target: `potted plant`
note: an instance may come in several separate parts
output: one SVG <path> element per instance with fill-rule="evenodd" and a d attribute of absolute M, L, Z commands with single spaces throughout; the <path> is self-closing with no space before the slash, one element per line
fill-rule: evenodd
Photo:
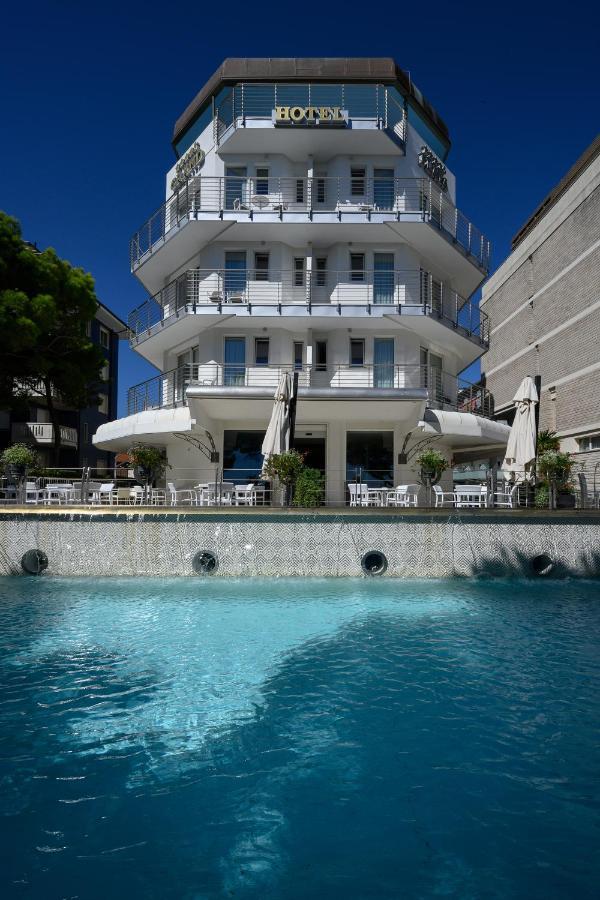
<path fill-rule="evenodd" d="M 322 473 L 317 469 L 305 467 L 301 469 L 296 478 L 294 490 L 293 505 L 297 507 L 316 507 L 321 505 L 323 501 L 324 491 L 324 481 Z"/>
<path fill-rule="evenodd" d="M 0 457 L 0 461 L 7 476 L 15 478 L 24 478 L 27 474 L 28 470 L 35 468 L 38 464 L 38 455 L 32 448 L 23 443 L 15 443 L 4 450 Z"/>
<path fill-rule="evenodd" d="M 269 478 L 278 480 L 285 488 L 285 504 L 288 506 L 292 488 L 298 476 L 304 467 L 304 456 L 296 450 L 292 449 L 280 454 L 272 454 L 267 460 L 264 466 L 264 472 Z"/>
<path fill-rule="evenodd" d="M 135 477 L 144 484 L 147 499 L 149 486 L 157 479 L 163 476 L 166 470 L 170 467 L 164 454 L 164 451 L 158 447 L 139 445 L 134 445 L 128 452 L 130 463 L 133 467 Z"/>
<path fill-rule="evenodd" d="M 576 505 L 572 486 L 569 481 L 573 465 L 572 459 L 569 453 L 561 452 L 557 450 L 546 450 L 537 458 L 537 470 L 542 479 L 537 487 L 543 487 L 546 483 L 549 488 L 549 503 L 559 508 L 572 508 Z M 555 505 L 552 499 L 555 498 Z"/>
<path fill-rule="evenodd" d="M 429 487 L 434 484 L 438 483 L 444 471 L 448 468 L 449 464 L 446 458 L 440 453 L 432 449 L 429 449 L 422 452 L 417 458 L 416 462 L 419 467 L 422 483 Z"/>

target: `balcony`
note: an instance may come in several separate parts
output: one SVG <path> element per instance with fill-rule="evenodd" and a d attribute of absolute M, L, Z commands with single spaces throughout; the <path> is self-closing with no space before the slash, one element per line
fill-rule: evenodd
<path fill-rule="evenodd" d="M 281 153 L 292 159 L 305 159 L 308 154 L 317 154 L 322 158 L 330 158 L 336 154 L 403 153 L 406 134 L 406 120 L 403 102 L 394 89 L 375 84 L 340 84 L 238 83 L 224 96 L 215 110 L 213 121 L 213 138 L 215 146 L 229 153 L 263 153 L 266 139 L 271 153 Z M 272 116 L 277 106 L 299 106 L 305 108 L 336 107 L 347 114 L 343 126 L 317 125 L 315 117 L 303 127 L 278 127 Z M 271 129 L 267 139 L 264 133 L 264 129 Z"/>
<path fill-rule="evenodd" d="M 186 393 L 188 387 L 204 388 L 206 397 L 220 404 L 224 417 L 229 414 L 223 407 L 223 399 L 230 397 L 244 402 L 251 418 L 253 413 L 248 408 L 248 400 L 266 401 L 265 408 L 272 406 L 274 391 L 283 372 L 298 372 L 299 397 L 312 395 L 321 399 L 340 400 L 346 391 L 352 394 L 352 399 L 366 400 L 391 399 L 425 400 L 429 408 L 463 412 L 488 417 L 492 415 L 491 396 L 486 389 L 432 366 L 393 364 L 355 366 L 343 365 L 322 368 L 318 366 L 295 368 L 289 365 L 250 366 L 209 362 L 204 364 L 188 365 L 171 370 L 128 389 L 128 416 L 151 410 L 173 408 L 187 404 Z"/>
<path fill-rule="evenodd" d="M 27 423 L 13 423 L 11 431 L 13 441 L 18 441 L 33 442 L 39 445 L 54 445 L 54 426 L 50 423 L 29 422 Z M 76 448 L 78 445 L 78 434 L 76 429 L 68 426 L 60 426 L 60 445 L 64 447 L 69 447 Z"/>
<path fill-rule="evenodd" d="M 227 315 L 290 318 L 309 316 L 313 320 L 338 318 L 343 315 L 368 318 L 420 317 L 430 323 L 433 331 L 441 324 L 453 332 L 443 338 L 444 342 L 453 341 L 466 341 L 480 350 L 489 347 L 489 319 L 479 306 L 468 301 L 424 270 L 352 270 L 332 271 L 214 270 L 192 269 L 169 284 L 130 313 L 128 320 L 132 346 L 175 326 L 165 341 L 172 343 L 184 338 L 186 317 L 202 315 L 208 325 Z M 470 350 L 464 347 L 462 352 L 469 356 Z"/>
<path fill-rule="evenodd" d="M 351 177 L 281 178 L 201 177 L 191 179 L 164 203 L 130 240 L 130 265 L 153 294 L 160 286 L 166 270 L 173 272 L 203 246 L 227 232 L 227 240 L 251 241 L 257 238 L 281 241 L 281 223 L 290 225 L 295 245 L 313 240 L 336 242 L 357 239 L 356 227 L 369 225 L 369 241 L 402 239 L 409 242 L 426 258 L 436 259 L 467 296 L 474 291 L 489 269 L 490 242 L 450 201 L 445 191 L 428 178 L 381 178 Z M 261 223 L 260 236 L 256 230 L 256 223 Z M 164 246 L 164 258 L 158 259 Z"/>

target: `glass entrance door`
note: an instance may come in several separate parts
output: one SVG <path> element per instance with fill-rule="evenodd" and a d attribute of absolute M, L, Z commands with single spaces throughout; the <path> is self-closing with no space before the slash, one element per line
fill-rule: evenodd
<path fill-rule="evenodd" d="M 225 254 L 225 265 L 224 288 L 225 298 L 228 299 L 233 296 L 243 296 L 245 292 L 247 275 L 246 268 L 246 253 L 243 251 L 227 251 Z"/>
<path fill-rule="evenodd" d="M 376 304 L 392 304 L 394 300 L 394 253 L 374 253 L 374 260 L 373 285 L 373 302 Z"/>
<path fill-rule="evenodd" d="M 245 382 L 245 338 L 235 337 L 226 337 L 224 345 L 224 374 L 223 383 L 227 386 L 243 386 Z"/>
<path fill-rule="evenodd" d="M 380 388 L 390 388 L 394 387 L 394 338 L 374 338 L 374 345 L 373 372 L 373 386 Z"/>
<path fill-rule="evenodd" d="M 247 175 L 247 171 L 246 167 L 237 167 L 227 166 L 225 170 L 226 179 L 225 184 L 225 209 L 230 210 L 239 209 L 244 206 L 245 188 Z"/>

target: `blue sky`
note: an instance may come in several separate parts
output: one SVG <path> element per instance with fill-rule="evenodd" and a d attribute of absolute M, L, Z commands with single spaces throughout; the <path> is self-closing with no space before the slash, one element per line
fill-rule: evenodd
<path fill-rule="evenodd" d="M 128 239 L 163 200 L 164 174 L 173 162 L 170 140 L 175 120 L 225 56 L 393 56 L 448 123 L 453 144 L 448 163 L 457 176 L 459 208 L 492 239 L 494 268 L 507 256 L 511 236 L 597 134 L 600 115 L 600 9 L 597 3 L 443 3 L 315 4 L 167 3 L 86 3 L 57 0 L 4 5 L 2 16 L 2 51 L 0 55 L 0 207 L 21 220 L 26 237 L 42 246 L 54 246 L 61 255 L 94 274 L 99 298 L 123 318 L 147 296 L 128 270 Z M 120 374 L 121 410 L 127 387 L 149 376 L 154 370 L 122 344 Z"/>

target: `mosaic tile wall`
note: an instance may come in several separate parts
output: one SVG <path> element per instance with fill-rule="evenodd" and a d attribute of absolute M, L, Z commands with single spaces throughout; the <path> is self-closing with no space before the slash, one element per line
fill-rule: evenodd
<path fill-rule="evenodd" d="M 419 515 L 386 517 L 337 515 L 231 516 L 88 516 L 78 514 L 43 516 L 0 516 L 0 573 L 20 575 L 23 552 L 36 548 L 48 555 L 48 574 L 67 576 L 194 576 L 193 557 L 199 550 L 210 550 L 219 558 L 215 576 L 360 576 L 362 555 L 371 550 L 383 551 L 388 560 L 387 577 L 446 577 L 450 576 L 530 574 L 533 557 L 546 553 L 554 563 L 553 574 L 600 577 L 600 517 L 517 519 Z"/>

